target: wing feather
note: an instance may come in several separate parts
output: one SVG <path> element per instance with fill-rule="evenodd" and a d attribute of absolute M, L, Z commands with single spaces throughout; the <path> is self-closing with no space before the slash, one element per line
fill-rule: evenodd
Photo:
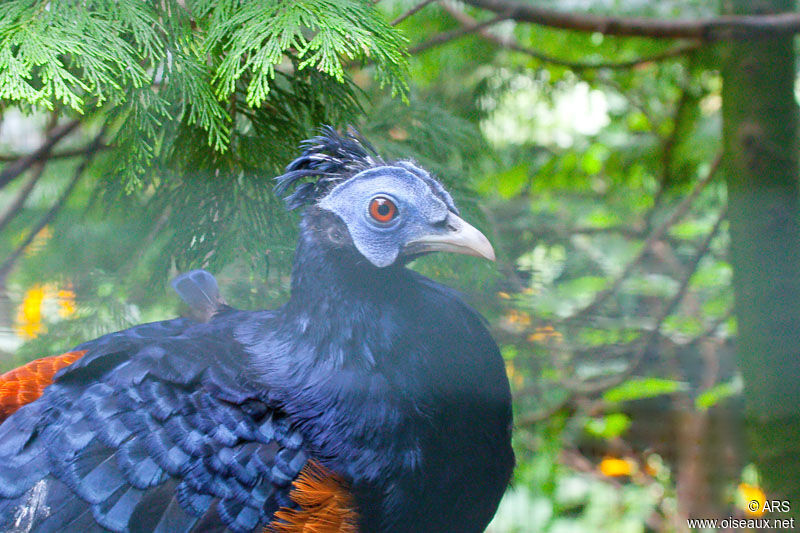
<path fill-rule="evenodd" d="M 0 375 L 0 422 L 12 414 L 21 407 L 39 398 L 47 386 L 51 384 L 54 376 L 60 369 L 70 365 L 82 357 L 86 353 L 85 349 L 69 352 L 59 355 L 34 360 L 20 367 Z"/>
<path fill-rule="evenodd" d="M 266 391 L 242 378 L 246 358 L 231 334 L 238 312 L 226 308 L 205 324 L 183 319 L 145 325 L 97 339 L 78 348 L 84 356 L 58 371 L 52 371 L 56 381 L 44 390 L 39 399 L 17 410 L 0 427 L 0 531 L 16 531 L 16 522 L 25 523 L 25 532 L 56 530 L 166 531 L 221 530 L 248 532 L 268 524 L 279 507 L 294 505 L 289 497 L 292 483 L 308 461 L 303 438 L 276 405 L 269 404 Z"/>

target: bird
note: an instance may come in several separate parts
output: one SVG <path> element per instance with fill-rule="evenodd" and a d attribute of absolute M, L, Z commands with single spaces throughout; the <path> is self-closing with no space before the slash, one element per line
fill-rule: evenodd
<path fill-rule="evenodd" d="M 0 531 L 33 533 L 74 531 L 287 533 L 480 532 L 491 522 L 514 470 L 511 397 L 503 360 L 482 316 L 456 291 L 415 272 L 408 263 L 433 252 L 452 252 L 494 260 L 494 250 L 485 235 L 464 220 L 446 188 L 413 159 L 386 160 L 355 130 L 338 131 L 327 125 L 300 145 L 300 153 L 277 179 L 276 194 L 285 195 L 287 209 L 301 211 L 289 299 L 277 309 L 248 311 L 227 306 L 212 275 L 202 269 L 183 273 L 172 285 L 192 311 L 191 316 L 140 325 L 80 344 L 64 354 L 38 359 L 0 377 Z"/>

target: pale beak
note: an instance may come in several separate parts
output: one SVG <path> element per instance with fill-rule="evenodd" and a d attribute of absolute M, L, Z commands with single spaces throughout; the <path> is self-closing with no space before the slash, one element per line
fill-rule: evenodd
<path fill-rule="evenodd" d="M 433 233 L 409 242 L 404 249 L 404 253 L 410 255 L 420 253 L 437 251 L 457 253 L 480 257 L 493 261 L 495 260 L 495 254 L 492 246 L 484 234 L 452 212 L 448 214 L 445 224 L 445 231 L 441 233 Z"/>

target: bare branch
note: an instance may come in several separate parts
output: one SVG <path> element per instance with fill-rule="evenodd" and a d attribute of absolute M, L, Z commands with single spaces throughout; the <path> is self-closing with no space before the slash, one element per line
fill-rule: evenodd
<path fill-rule="evenodd" d="M 653 63 L 681 56 L 701 48 L 701 43 L 682 43 L 662 52 L 647 56 L 616 62 L 612 61 L 602 62 L 584 62 L 572 61 L 548 55 L 534 49 L 509 42 L 502 44 L 508 39 L 497 38 L 498 43 L 509 49 L 523 53 L 547 63 L 563 66 L 575 71 L 608 69 L 609 70 L 623 70 L 649 63 Z"/>
<path fill-rule="evenodd" d="M 65 204 L 69 196 L 72 192 L 102 143 L 102 138 L 104 134 L 104 130 L 97 135 L 92 144 L 95 149 L 88 151 L 86 157 L 78 166 L 75 171 L 71 180 L 56 202 L 50 209 L 31 230 L 23 241 L 5 260 L 0 266 L 0 286 L 4 286 L 6 278 L 13 268 L 17 261 L 34 239 L 36 235 L 52 221 Z"/>
<path fill-rule="evenodd" d="M 526 46 L 521 45 L 512 38 L 499 36 L 486 29 L 481 29 L 477 33 L 485 39 L 501 47 L 528 55 L 545 63 L 563 66 L 575 71 L 609 69 L 628 69 L 640 65 L 664 60 L 680 56 L 689 53 L 702 47 L 702 43 L 692 42 L 680 44 L 662 52 L 648 56 L 615 62 L 611 61 L 605 62 L 578 62 L 556 57 Z M 475 20 L 469 15 L 446 3 L 443 2 L 439 5 L 455 19 L 465 26 L 475 25 Z"/>
<path fill-rule="evenodd" d="M 27 170 L 32 165 L 47 155 L 56 144 L 80 124 L 79 120 L 74 120 L 58 127 L 49 135 L 43 144 L 32 153 L 6 166 L 0 173 L 0 189 L 6 186 L 12 180 Z"/>
<path fill-rule="evenodd" d="M 470 26 L 464 26 L 448 32 L 443 32 L 420 44 L 409 49 L 409 53 L 414 55 L 456 39 L 468 34 L 473 33 L 487 27 L 506 19 L 508 17 L 499 15 L 491 19 L 474 24 Z"/>
<path fill-rule="evenodd" d="M 694 345 L 714 335 L 719 327 L 734 315 L 734 308 L 732 307 L 715 319 L 699 334 L 693 338 L 687 343 L 684 345 L 689 346 Z"/>
<path fill-rule="evenodd" d="M 645 227 L 649 230 L 652 226 L 652 216 L 656 211 L 660 204 L 673 178 L 672 173 L 673 154 L 681 129 L 682 121 L 685 116 L 685 110 L 689 103 L 690 97 L 689 88 L 685 86 L 681 88 L 681 93 L 672 115 L 672 130 L 663 141 L 663 145 L 661 157 L 661 174 L 658 180 L 658 187 L 653 200 L 653 207 L 649 212 L 645 221 Z"/>
<path fill-rule="evenodd" d="M 40 161 L 34 164 L 33 172 L 24 184 L 14 199 L 0 216 L 0 233 L 4 230 L 10 221 L 19 213 L 30 194 L 42 175 L 45 167 L 45 163 Z"/>
<path fill-rule="evenodd" d="M 644 242 L 638 253 L 626 266 L 622 272 L 609 287 L 597 294 L 591 303 L 567 319 L 573 321 L 591 314 L 597 310 L 610 296 L 616 292 L 624 281 L 644 258 L 653 244 L 662 238 L 675 223 L 687 213 L 692 204 L 713 178 L 721 162 L 721 154 L 717 156 L 707 174 L 695 187 L 690 194 L 683 199 L 668 219 L 653 230 Z"/>
<path fill-rule="evenodd" d="M 390 23 L 393 27 L 399 24 L 403 21 L 412 16 L 422 9 L 437 0 L 424 0 L 416 5 L 408 11 L 401 15 Z"/>
<path fill-rule="evenodd" d="M 562 409 L 565 408 L 572 398 L 569 394 L 568 396 L 548 407 L 538 409 L 538 410 L 528 413 L 516 417 L 514 423 L 515 427 L 524 427 L 533 425 L 549 418 Z"/>
<path fill-rule="evenodd" d="M 509 264 L 504 253 L 500 250 L 497 251 L 502 252 L 497 254 L 497 264 L 498 268 L 512 285 L 517 292 L 522 291 L 526 285 L 521 279 L 513 265 Z M 495 215 L 493 211 L 484 205 L 480 205 L 479 208 L 486 219 L 493 234 L 492 242 L 497 243 L 498 247 L 503 241 L 498 230 L 498 223 Z"/>
<path fill-rule="evenodd" d="M 648 37 L 658 39 L 693 39 L 707 42 L 721 40 L 772 37 L 778 34 L 791 34 L 800 32 L 800 14 L 794 13 L 742 16 L 723 16 L 714 18 L 684 19 L 664 19 L 608 16 L 560 11 L 522 3 L 512 0 L 463 0 L 468 4 L 488 10 L 520 22 L 525 22 L 557 28 L 587 32 L 595 32 L 607 35 Z"/>
<path fill-rule="evenodd" d="M 646 118 L 652 134 L 659 139 L 664 138 L 659 132 L 659 121 L 648 105 L 649 99 L 643 98 L 635 91 L 631 90 L 627 90 L 615 79 L 606 72 L 601 72 L 595 77 L 596 83 L 601 83 L 614 90 L 623 98 L 628 101 L 632 108 L 639 110 Z"/>
<path fill-rule="evenodd" d="M 657 334 L 666 317 L 669 316 L 683 299 L 687 290 L 692 277 L 697 269 L 701 260 L 707 253 L 710 247 L 712 241 L 718 232 L 727 215 L 727 208 L 723 208 L 720 213 L 714 225 L 700 246 L 689 264 L 681 280 L 677 291 L 668 304 L 664 307 L 659 315 L 653 332 Z"/>
<path fill-rule="evenodd" d="M 75 120 L 55 128 L 42 145 L 30 154 L 6 166 L 0 173 L 0 190 L 4 187 L 11 181 L 22 173 L 35 163 L 45 157 L 56 144 L 79 125 L 81 121 Z"/>
<path fill-rule="evenodd" d="M 712 241 L 718 232 L 727 215 L 727 207 L 720 211 L 719 217 L 688 265 L 679 283 L 678 290 L 661 310 L 655 320 L 654 326 L 633 357 L 625 370 L 605 380 L 588 383 L 574 383 L 568 386 L 575 391 L 584 394 L 598 392 L 617 385 L 623 381 L 635 371 L 647 352 L 659 336 L 664 322 L 673 312 L 681 302 L 686 294 L 692 277 L 696 271 L 702 258 L 706 256 Z"/>
<path fill-rule="evenodd" d="M 64 159 L 85 155 L 87 151 L 87 147 L 80 147 L 82 148 L 67 149 L 62 151 L 51 153 L 47 156 L 47 160 Z M 19 154 L 0 154 L 0 162 L 4 163 L 7 162 L 14 162 L 22 158 L 27 156 Z M 98 149 L 103 150 L 110 148 L 111 147 L 104 145 Z"/>

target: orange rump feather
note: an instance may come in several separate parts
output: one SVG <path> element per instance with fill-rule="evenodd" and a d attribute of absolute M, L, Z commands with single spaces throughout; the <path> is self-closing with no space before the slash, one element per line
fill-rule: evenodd
<path fill-rule="evenodd" d="M 46 387 L 52 383 L 54 375 L 61 369 L 73 363 L 82 357 L 86 352 L 86 350 L 69 352 L 59 355 L 47 357 L 35 360 L 15 369 L 0 375 L 0 423 L 21 407 L 39 398 Z"/>
<path fill-rule="evenodd" d="M 348 491 L 345 482 L 338 476 L 317 463 L 310 461 L 303 469 L 298 477 L 294 482 L 290 497 L 299 507 L 298 509 L 283 507 L 275 513 L 275 520 L 265 529 L 263 533 L 357 533 L 357 516 L 352 495 Z"/>

